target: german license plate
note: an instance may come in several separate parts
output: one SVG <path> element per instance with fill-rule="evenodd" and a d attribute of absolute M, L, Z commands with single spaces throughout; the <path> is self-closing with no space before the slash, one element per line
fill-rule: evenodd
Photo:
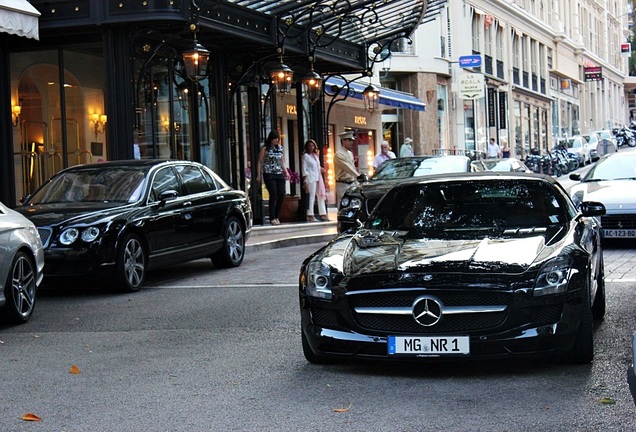
<path fill-rule="evenodd" d="M 603 236 L 606 238 L 636 238 L 636 229 L 603 229 Z"/>
<path fill-rule="evenodd" d="M 466 355 L 470 353 L 469 336 L 438 336 L 434 337 L 416 336 L 388 336 L 388 355 L 424 355 L 422 356 Z"/>

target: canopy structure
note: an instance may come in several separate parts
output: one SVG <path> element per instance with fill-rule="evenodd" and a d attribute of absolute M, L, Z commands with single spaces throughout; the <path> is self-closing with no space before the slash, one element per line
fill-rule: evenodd
<path fill-rule="evenodd" d="M 383 105 L 410 109 L 418 111 L 425 111 L 426 104 L 414 95 L 385 87 L 380 87 L 379 103 Z M 358 99 L 363 99 L 364 90 L 368 84 L 353 81 L 349 83 L 349 96 Z M 339 77 L 333 76 L 328 78 L 325 83 L 326 86 L 335 86 L 339 88 L 339 92 L 346 91 L 346 81 Z"/>
<path fill-rule="evenodd" d="M 0 32 L 39 40 L 39 26 L 38 19 L 41 13 L 26 0 L 2 0 L 0 3 Z"/>

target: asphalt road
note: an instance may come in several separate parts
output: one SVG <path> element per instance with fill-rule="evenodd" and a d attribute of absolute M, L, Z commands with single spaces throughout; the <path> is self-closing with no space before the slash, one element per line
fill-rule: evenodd
<path fill-rule="evenodd" d="M 636 279 L 615 277 L 608 283 L 608 316 L 595 330 L 596 357 L 592 365 L 574 366 L 535 361 L 459 363 L 426 365 L 374 364 L 319 366 L 306 363 L 301 351 L 296 280 L 300 261 L 316 248 L 315 244 L 265 251 L 248 256 L 238 270 L 213 270 L 207 261 L 198 261 L 153 274 L 146 289 L 134 294 L 113 294 L 107 288 L 71 285 L 43 288 L 33 320 L 24 326 L 0 327 L 0 358 L 3 364 L 0 382 L 0 432 L 35 431 L 515 431 L 636 431 L 636 411 L 624 378 L 630 359 L 630 335 L 636 327 Z M 636 249 L 609 249 L 607 257 L 635 257 Z M 41 422 L 28 422 L 21 419 L 26 412 L 40 416 Z M 69 373 L 74 365 L 80 373 Z"/>

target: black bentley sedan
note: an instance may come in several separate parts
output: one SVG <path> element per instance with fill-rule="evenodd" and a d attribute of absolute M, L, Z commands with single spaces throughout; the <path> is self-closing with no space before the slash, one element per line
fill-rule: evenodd
<path fill-rule="evenodd" d="M 78 276 L 109 276 L 116 286 L 127 291 L 137 291 L 142 285 L 149 269 L 210 256 L 215 266 L 230 267 L 239 266 L 243 261 L 246 241 L 252 228 L 252 215 L 250 203 L 245 193 L 231 188 L 215 173 L 203 165 L 188 161 L 144 160 L 129 160 L 76 166 L 62 170 L 24 200 L 17 210 L 35 223 L 43 243 L 45 262 L 44 273 L 47 278 Z"/>
<path fill-rule="evenodd" d="M 589 363 L 593 357 L 593 319 L 602 319 L 605 313 L 604 269 L 598 218 L 605 210 L 601 203 L 583 202 L 578 211 L 565 190 L 551 177 L 538 174 L 484 172 L 442 175 L 404 182 L 391 189 L 377 205 L 364 226 L 354 234 L 341 235 L 305 260 L 300 271 L 299 288 L 303 352 L 309 362 L 322 363 L 340 359 L 424 360 L 454 358 L 493 358 L 509 356 L 548 355 L 569 363 Z"/>
<path fill-rule="evenodd" d="M 471 166 L 471 159 L 467 156 L 455 155 L 440 156 L 428 155 L 391 159 L 385 161 L 376 171 L 370 179 L 348 189 L 343 196 L 339 205 L 337 220 L 338 233 L 348 232 L 352 233 L 365 221 L 382 196 L 397 183 L 416 177 L 446 173 L 475 171 L 477 167 Z"/>

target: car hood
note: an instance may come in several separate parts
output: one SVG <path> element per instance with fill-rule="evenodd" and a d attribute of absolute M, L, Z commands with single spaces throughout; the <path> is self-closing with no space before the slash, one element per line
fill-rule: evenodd
<path fill-rule="evenodd" d="M 608 214 L 619 212 L 621 213 L 628 212 L 636 212 L 636 180 L 611 180 L 613 181 L 584 182 L 574 185 L 570 190 L 571 196 L 579 195 L 576 201 L 593 201 L 603 203 Z"/>
<path fill-rule="evenodd" d="M 38 227 L 49 226 L 54 226 L 64 224 L 74 224 L 78 223 L 87 224 L 99 222 L 104 222 L 120 214 L 127 209 L 133 208 L 132 205 L 105 206 L 100 203 L 89 203 L 69 205 L 67 202 L 63 204 L 53 204 L 37 205 L 17 207 L 15 210 L 28 218 Z"/>
<path fill-rule="evenodd" d="M 383 180 L 374 181 L 363 183 L 358 186 L 356 192 L 362 194 L 366 198 L 371 198 L 379 196 L 382 196 L 398 183 L 407 179 L 401 178 L 403 179 Z"/>
<path fill-rule="evenodd" d="M 415 272 L 419 271 L 434 272 L 469 273 L 494 272 L 519 274 L 523 272 L 536 263 L 544 260 L 553 254 L 558 244 L 546 246 L 545 236 L 540 235 L 526 236 L 518 238 L 487 238 L 472 240 L 409 239 L 398 234 L 387 234 L 363 230 L 354 235 L 339 238 L 327 246 L 322 257 L 324 262 L 348 277 L 353 277 L 365 274 L 393 272 Z"/>

